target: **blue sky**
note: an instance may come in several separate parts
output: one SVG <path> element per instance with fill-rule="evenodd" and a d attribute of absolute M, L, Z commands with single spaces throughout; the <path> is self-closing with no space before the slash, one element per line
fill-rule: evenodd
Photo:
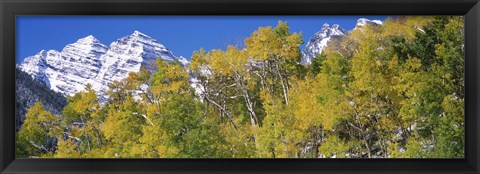
<path fill-rule="evenodd" d="M 21 63 L 25 57 L 35 54 L 43 49 L 48 50 L 53 49 L 61 51 L 65 45 L 72 43 L 81 38 L 91 35 L 95 36 L 101 42 L 107 46 L 112 42 L 121 37 L 129 35 L 137 30 L 146 34 L 154 38 L 171 50 L 175 56 L 181 56 L 189 58 L 193 51 L 203 48 L 207 50 L 216 49 L 223 49 L 230 44 L 243 44 L 243 40 L 247 37 L 259 27 L 266 26 L 276 26 L 278 20 L 286 21 L 290 26 L 291 32 L 302 32 L 305 42 L 301 47 L 305 45 L 315 32 L 319 31 L 324 23 L 334 24 L 338 24 L 345 29 L 350 30 L 354 27 L 357 19 L 362 17 L 372 19 L 385 20 L 386 16 L 17 16 L 16 22 L 17 52 L 16 62 Z"/>

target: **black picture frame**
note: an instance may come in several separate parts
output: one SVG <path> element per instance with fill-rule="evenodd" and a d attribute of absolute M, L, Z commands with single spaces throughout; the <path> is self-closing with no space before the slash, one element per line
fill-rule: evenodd
<path fill-rule="evenodd" d="M 470 174 L 479 173 L 480 169 L 479 152 L 480 129 L 479 108 L 479 86 L 480 30 L 480 4 L 478 0 L 228 0 L 98 0 L 0 0 L 0 11 L 1 15 L 0 26 L 0 135 L 0 173 L 183 173 L 398 173 L 455 173 Z M 465 112 L 466 130 L 465 159 L 15 159 L 15 43 L 15 18 L 19 15 L 465 15 L 465 75 L 466 83 Z"/>

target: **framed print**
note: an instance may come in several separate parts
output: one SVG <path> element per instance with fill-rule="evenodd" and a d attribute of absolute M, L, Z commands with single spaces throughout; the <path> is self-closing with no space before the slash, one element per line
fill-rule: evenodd
<path fill-rule="evenodd" d="M 478 110 L 479 5 L 476 0 L 458 2 L 450 0 L 434 1 L 276 1 L 127 1 L 54 1 L 4 0 L 0 2 L 1 18 L 1 67 L 0 168 L 3 173 L 300 173 L 479 173 Z"/>

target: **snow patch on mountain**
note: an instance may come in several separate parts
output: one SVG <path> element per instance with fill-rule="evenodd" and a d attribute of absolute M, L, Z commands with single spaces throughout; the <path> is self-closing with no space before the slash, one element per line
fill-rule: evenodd
<path fill-rule="evenodd" d="M 347 32 L 347 31 L 343 29 L 343 28 L 336 24 L 335 24 L 331 26 L 329 24 L 325 23 L 320 31 L 314 34 L 314 35 L 308 42 L 306 46 L 302 51 L 302 56 L 301 63 L 306 65 L 310 64 L 313 59 L 325 49 L 331 39 L 337 37 L 341 37 L 348 33 Z"/>
<path fill-rule="evenodd" d="M 317 55 L 322 53 L 325 49 L 332 39 L 338 39 L 348 34 L 351 31 L 347 31 L 341 27 L 339 25 L 335 24 L 331 26 L 329 24 L 325 23 L 319 32 L 315 33 L 313 37 L 309 40 L 306 46 L 302 51 L 301 58 L 301 63 L 305 65 L 311 64 L 311 62 Z M 364 18 L 359 18 L 357 21 L 355 27 L 351 30 L 355 30 L 361 28 L 367 25 L 376 26 L 383 25 L 383 22 L 379 20 L 371 20 Z"/>
<path fill-rule="evenodd" d="M 45 71 L 47 68 L 46 60 L 46 56 L 51 54 L 47 52 L 55 52 L 52 54 L 57 54 L 59 52 L 52 50 L 48 51 L 42 50 L 36 54 L 32 56 L 26 57 L 21 65 L 17 66 L 20 69 L 28 74 L 34 79 L 38 81 L 45 83 L 49 87 L 49 83 L 48 78 L 45 77 Z"/>
<path fill-rule="evenodd" d="M 129 72 L 139 72 L 141 67 L 146 67 L 151 70 L 155 68 L 151 66 L 159 56 L 166 61 L 172 61 L 178 59 L 165 46 L 149 36 L 138 31 L 134 31 L 131 35 L 123 37 L 110 44 L 108 51 L 100 57 L 102 66 L 93 82 L 92 88 L 99 93 L 99 96 L 105 97 L 105 93 L 108 89 L 108 85 L 114 81 L 123 79 L 127 77 Z"/>
<path fill-rule="evenodd" d="M 101 101 L 105 101 L 106 97 L 105 94 L 109 84 L 116 80 L 120 80 L 127 77 L 129 72 L 138 72 L 142 66 L 146 67 L 153 71 L 152 63 L 159 57 L 167 61 L 172 61 L 177 60 L 183 64 L 188 65 L 189 61 L 183 57 L 179 58 L 175 57 L 172 52 L 156 40 L 145 34 L 135 30 L 132 34 L 121 38 L 115 41 L 108 46 L 104 45 L 92 35 L 82 38 L 71 44 L 66 45 L 61 52 L 54 50 L 47 51 L 43 50 L 32 56 L 25 58 L 23 62 L 17 67 L 28 74 L 35 80 L 45 83 L 51 89 L 65 95 L 73 95 L 78 92 L 84 90 L 87 84 L 91 84 L 96 91 Z"/>
<path fill-rule="evenodd" d="M 359 20 L 358 18 L 356 25 L 354 29 L 365 26 L 366 25 L 370 25 L 375 26 L 382 25 L 383 23 L 382 21 L 378 20 L 371 20 L 364 18 L 360 18 Z"/>
<path fill-rule="evenodd" d="M 190 65 L 190 61 L 182 56 L 181 55 L 178 59 L 179 63 L 183 66 L 185 67 L 189 65 Z"/>

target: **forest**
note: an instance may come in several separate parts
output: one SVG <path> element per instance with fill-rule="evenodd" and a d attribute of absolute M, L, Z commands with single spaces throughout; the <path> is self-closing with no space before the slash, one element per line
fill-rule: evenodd
<path fill-rule="evenodd" d="M 25 122 L 16 137 L 16 158 L 350 158 L 464 158 L 464 97 L 464 18 L 460 16 L 403 16 L 387 18 L 382 25 L 374 26 L 367 25 L 352 31 L 342 38 L 331 40 L 327 48 L 308 65 L 300 64 L 300 45 L 304 43 L 302 33 L 292 33 L 287 22 L 279 21 L 276 26 L 260 27 L 244 40 L 245 48 L 229 46 L 225 49 L 205 50 L 200 48 L 194 52 L 189 67 L 183 67 L 177 62 L 166 62 L 159 58 L 154 64 L 156 68 L 152 71 L 142 67 L 141 72 L 130 72 L 128 77 L 110 84 L 107 103 L 99 103 L 95 91 L 88 84 L 85 90 L 67 98 L 68 103 L 59 114 L 51 114 L 39 101 L 27 110 Z"/>

